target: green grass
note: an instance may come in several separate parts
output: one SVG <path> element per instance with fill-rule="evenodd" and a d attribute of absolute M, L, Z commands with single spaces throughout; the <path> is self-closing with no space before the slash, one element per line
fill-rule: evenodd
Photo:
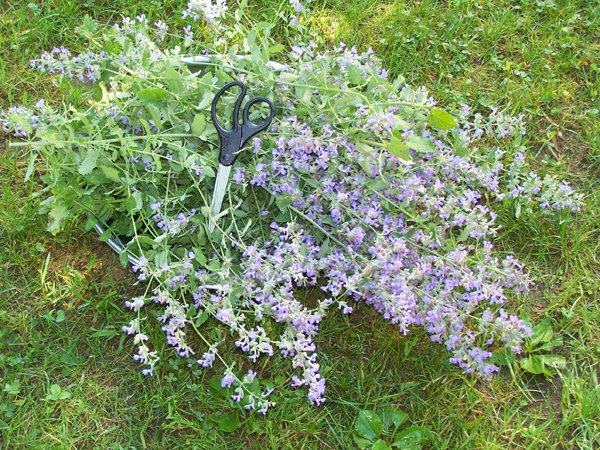
<path fill-rule="evenodd" d="M 411 85 L 426 85 L 445 107 L 467 102 L 484 112 L 491 104 L 525 116 L 529 124 L 525 143 L 529 159 L 542 171 L 561 175 L 587 195 L 582 213 L 551 220 L 536 215 L 515 220 L 511 210 L 500 211 L 504 228 L 498 246 L 503 251 L 516 253 L 538 282 L 533 293 L 519 308 L 520 314 L 536 320 L 550 316 L 556 334 L 563 337 L 563 344 L 553 352 L 565 355 L 568 365 L 551 380 L 533 376 L 513 366 L 488 383 L 477 382 L 446 363 L 447 354 L 418 330 L 406 338 L 366 307 L 348 318 L 328 317 L 317 341 L 328 383 L 328 402 L 318 410 L 307 405 L 302 392 L 291 391 L 267 417 L 244 416 L 242 428 L 232 434 L 217 432 L 215 422 L 228 409 L 207 384 L 214 373 L 188 369 L 183 362 L 162 365 L 159 376 L 144 380 L 130 356 L 132 347 L 117 331 L 126 316 L 122 301 L 132 294 L 132 277 L 120 268 L 116 257 L 93 236 L 74 228 L 54 238 L 44 232 L 45 218 L 37 215 L 36 182 L 23 183 L 27 162 L 23 153 L 0 145 L 0 447 L 9 448 L 352 448 L 351 430 L 359 409 L 376 409 L 389 403 L 409 413 L 412 423 L 430 427 L 435 436 L 430 448 L 464 449 L 543 448 L 599 448 L 600 394 L 598 387 L 600 270 L 600 122 L 598 118 L 598 35 L 600 10 L 587 0 L 467 0 L 441 1 L 313 0 L 310 22 L 333 44 L 341 40 L 364 49 L 374 47 L 394 77 L 402 74 Z M 57 44 L 83 51 L 74 30 L 86 13 L 103 22 L 144 12 L 152 19 L 177 15 L 184 1 L 168 2 L 134 0 L 54 0 L 35 2 L 7 0 L 0 11 L 0 108 L 44 98 L 54 103 L 77 99 L 77 93 L 27 69 L 29 59 Z M 269 19 L 272 0 L 252 1 L 254 16 Z M 68 392 L 61 401 L 48 396 L 53 384 Z M 287 371 L 287 362 L 278 362 L 269 369 Z"/>

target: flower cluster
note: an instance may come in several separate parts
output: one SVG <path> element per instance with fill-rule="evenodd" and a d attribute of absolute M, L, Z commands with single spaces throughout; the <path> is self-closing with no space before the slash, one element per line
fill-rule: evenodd
<path fill-rule="evenodd" d="M 21 106 L 15 106 L 17 107 L 12 107 L 5 111 L 0 112 L 0 123 L 2 124 L 2 128 L 5 133 L 10 133 L 17 137 L 24 138 L 28 136 L 30 131 L 36 129 L 39 123 L 39 116 L 31 109 Z"/>
<path fill-rule="evenodd" d="M 280 137 L 271 153 L 272 159 L 268 167 L 259 162 L 249 183 L 263 187 L 277 196 L 286 196 L 297 218 L 328 236 L 329 257 L 318 256 L 320 247 L 316 242 L 313 251 L 304 250 L 302 262 L 308 266 L 315 282 L 317 275 L 325 278 L 322 289 L 334 298 L 343 293 L 371 305 L 406 333 L 411 325 L 424 325 L 434 341 L 443 343 L 457 355 L 452 360 L 466 369 L 486 374 L 498 369 L 486 361 L 490 355 L 471 358 L 470 347 L 474 347 L 477 335 L 488 345 L 494 344 L 496 335 L 511 336 L 512 340 L 502 342 L 516 351 L 529 332 L 524 323 L 512 317 L 492 321 L 495 328 L 480 326 L 476 332 L 468 326 L 472 313 L 483 305 L 501 305 L 506 301 L 507 291 L 524 292 L 530 283 L 514 258 L 497 259 L 493 255 L 490 239 L 496 234 L 495 215 L 481 201 L 482 195 L 471 188 L 473 164 L 448 152 L 445 147 L 422 156 L 421 162 L 403 168 L 398 158 L 388 155 L 382 163 L 372 155 L 366 157 L 344 136 L 334 136 L 330 131 L 315 136 L 308 124 L 300 124 L 294 116 L 281 124 L 294 129 L 293 138 Z M 460 242 L 476 240 L 482 243 L 443 245 L 449 236 L 456 236 Z M 516 326 L 517 334 L 504 330 L 501 324 L 511 330 Z M 281 267 L 281 259 L 275 259 L 276 267 Z M 431 164 L 434 158 L 443 164 Z M 254 269 L 250 273 L 266 271 Z"/>
<path fill-rule="evenodd" d="M 525 157 L 523 153 L 517 152 L 509 169 L 509 180 L 507 184 L 508 193 L 506 195 L 511 199 L 522 199 L 526 201 L 535 201 L 539 204 L 541 208 L 549 208 L 557 210 L 569 209 L 575 211 L 580 210 L 582 195 L 575 192 L 572 187 L 563 181 L 560 181 L 551 176 L 547 175 L 542 179 L 536 174 L 527 170 L 525 163 Z M 498 194 L 498 200 L 504 199 L 504 194 Z"/>
<path fill-rule="evenodd" d="M 161 20 L 157 20 L 154 24 L 156 28 L 156 42 L 160 44 L 161 43 L 162 43 L 165 37 L 168 30 L 168 27 L 166 23 Z"/>
<path fill-rule="evenodd" d="M 295 26 L 298 24 L 299 19 L 296 14 L 306 14 L 309 10 L 305 3 L 310 3 L 310 0 L 289 0 L 289 3 L 292 8 L 293 12 L 288 25 Z"/>
<path fill-rule="evenodd" d="M 72 58 L 70 51 L 63 47 L 55 47 L 49 52 L 45 52 L 37 59 L 33 59 L 30 63 L 31 67 L 38 70 L 43 73 L 54 74 L 61 74 L 81 82 L 88 82 L 92 83 L 98 80 L 99 76 L 98 62 L 102 60 L 106 57 L 106 53 L 102 50 L 97 53 L 89 51 L 81 53 Z"/>
<path fill-rule="evenodd" d="M 119 43 L 119 53 L 109 53 L 102 49 L 96 52 L 88 51 L 74 55 L 64 47 L 56 47 L 49 51 L 44 52 L 41 56 L 30 61 L 30 67 L 36 69 L 42 73 L 52 75 L 56 74 L 65 76 L 77 82 L 90 84 L 99 81 L 101 72 L 109 65 L 122 66 L 126 63 L 139 62 L 148 55 L 151 59 L 163 58 L 164 54 L 159 51 L 156 44 L 161 44 L 167 35 L 168 25 L 160 19 L 153 24 L 155 28 L 151 28 L 145 15 L 141 14 L 134 19 L 126 17 L 119 23 L 114 24 L 110 32 L 110 37 Z M 180 50 L 176 46 L 171 52 L 177 54 Z M 154 39 L 150 36 L 154 34 Z"/>
<path fill-rule="evenodd" d="M 214 0 L 214 4 L 212 0 L 190 0 L 186 8 L 182 14 L 182 18 L 190 17 L 194 21 L 198 21 L 202 16 L 210 26 L 218 26 L 221 20 L 225 15 L 228 8 L 226 0 Z"/>
<path fill-rule="evenodd" d="M 153 374 L 154 367 L 160 358 L 158 356 L 156 351 L 151 351 L 146 343 L 149 339 L 148 336 L 140 332 L 139 323 L 139 319 L 134 319 L 127 325 L 122 327 L 122 330 L 128 335 L 134 335 L 134 344 L 138 346 L 137 353 L 133 356 L 134 360 L 146 367 L 142 371 L 143 374 L 148 376 Z M 143 304 L 143 299 L 135 299 L 131 302 L 127 302 L 129 307 L 132 309 L 139 309 Z"/>
<path fill-rule="evenodd" d="M 4 132 L 20 138 L 26 138 L 34 134 L 40 128 L 44 128 L 47 123 L 64 124 L 66 120 L 62 115 L 46 104 L 45 99 L 40 99 L 35 104 L 33 108 L 22 106 L 18 106 L 12 107 L 5 111 L 0 111 L 0 124 Z"/>

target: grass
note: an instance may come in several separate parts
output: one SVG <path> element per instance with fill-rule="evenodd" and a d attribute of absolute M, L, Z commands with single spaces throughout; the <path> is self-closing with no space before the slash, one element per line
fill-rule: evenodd
<path fill-rule="evenodd" d="M 307 405 L 301 392 L 291 392 L 268 417 L 243 416 L 241 428 L 231 435 L 217 431 L 217 421 L 230 411 L 208 386 L 212 373 L 188 369 L 183 361 L 164 364 L 159 377 L 144 380 L 131 358 L 131 345 L 117 330 L 125 317 L 123 301 L 131 292 L 132 277 L 119 267 L 117 258 L 94 237 L 74 228 L 54 238 L 47 234 L 33 194 L 39 186 L 22 182 L 28 161 L 16 150 L 0 145 L 0 447 L 11 448 L 352 448 L 351 431 L 359 409 L 377 409 L 389 403 L 409 413 L 412 423 L 430 427 L 435 436 L 429 447 L 442 449 L 559 448 L 591 449 L 600 447 L 600 392 L 598 387 L 600 270 L 600 122 L 598 118 L 598 34 L 600 11 L 588 0 L 470 0 L 440 1 L 313 0 L 310 21 L 333 44 L 341 40 L 364 49 L 373 46 L 394 76 L 402 74 L 411 85 L 426 85 L 441 104 L 451 107 L 465 101 L 483 111 L 495 104 L 515 114 L 524 113 L 529 123 L 525 144 L 528 157 L 541 171 L 560 174 L 587 195 L 582 213 L 550 220 L 534 214 L 516 221 L 511 210 L 500 211 L 504 229 L 498 245 L 501 250 L 516 253 L 537 280 L 537 288 L 518 310 L 535 321 L 550 316 L 555 334 L 564 339 L 553 352 L 566 356 L 568 366 L 549 380 L 526 373 L 516 365 L 486 384 L 464 375 L 446 362 L 447 354 L 419 331 L 405 338 L 366 307 L 348 318 L 330 317 L 324 322 L 318 343 L 328 383 L 328 402 L 318 410 Z M 53 0 L 37 2 L 7 0 L 0 14 L 0 108 L 44 98 L 54 103 L 77 99 L 77 92 L 28 70 L 28 60 L 56 44 L 83 50 L 74 30 L 86 13 L 103 22 L 144 12 L 152 19 L 176 15 L 184 2 L 140 1 Z M 251 1 L 254 16 L 270 18 L 272 0 Z"/>

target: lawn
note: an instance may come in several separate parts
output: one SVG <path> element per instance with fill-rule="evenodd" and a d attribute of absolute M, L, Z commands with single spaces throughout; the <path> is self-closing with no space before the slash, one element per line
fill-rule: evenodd
<path fill-rule="evenodd" d="M 523 114 L 528 126 L 523 142 L 528 160 L 542 173 L 558 174 L 586 196 L 580 213 L 553 219 L 534 214 L 515 219 L 515 210 L 500 210 L 503 228 L 496 244 L 503 251 L 516 254 L 536 281 L 536 287 L 519 309 L 519 314 L 552 329 L 551 346 L 528 345 L 530 355 L 552 354 L 565 357 L 567 367 L 551 371 L 552 377 L 531 374 L 515 361 L 489 383 L 466 375 L 447 362 L 448 354 L 418 329 L 406 337 L 366 306 L 348 317 L 330 316 L 324 322 L 317 342 L 328 383 L 327 402 L 318 408 L 308 405 L 303 392 L 290 391 L 266 417 L 240 413 L 241 426 L 232 434 L 219 431 L 219 420 L 233 411 L 211 388 L 208 381 L 217 373 L 188 367 L 182 359 L 162 364 L 157 377 L 143 378 L 131 356 L 133 346 L 119 331 L 127 316 L 123 302 L 135 292 L 133 275 L 119 266 L 118 257 L 93 234 L 76 225 L 55 237 L 45 232 L 46 217 L 39 215 L 35 181 L 23 182 L 28 160 L 24 148 L 8 147 L 9 136 L 0 135 L 0 447 L 5 448 L 354 448 L 352 433 L 359 410 L 393 406 L 409 413 L 409 424 L 427 426 L 434 436 L 427 447 L 436 449 L 565 448 L 600 448 L 600 389 L 597 384 L 600 353 L 600 160 L 599 48 L 600 8 L 588 0 L 454 0 L 448 1 L 312 0 L 309 20 L 332 46 L 342 41 L 364 50 L 372 46 L 393 76 L 403 75 L 410 85 L 425 86 L 442 106 L 452 109 L 465 102 L 484 113 L 495 105 L 514 115 Z M 29 69 L 29 61 L 51 47 L 63 45 L 77 52 L 85 49 L 74 30 L 87 14 L 104 23 L 143 13 L 152 21 L 167 17 L 175 24 L 186 1 L 54 0 L 36 2 L 5 0 L 0 8 L 0 109 L 45 98 L 48 103 L 77 102 L 79 91 Z M 273 0 L 253 0 L 249 15 L 268 21 L 275 13 Z"/>

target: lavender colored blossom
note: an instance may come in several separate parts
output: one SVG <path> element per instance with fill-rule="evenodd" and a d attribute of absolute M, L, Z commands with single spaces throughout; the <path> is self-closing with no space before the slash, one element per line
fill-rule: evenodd
<path fill-rule="evenodd" d="M 298 13 L 306 10 L 306 8 L 302 2 L 301 0 L 289 0 L 290 5 L 293 7 L 294 11 Z"/>
<path fill-rule="evenodd" d="M 226 374 L 221 380 L 221 386 L 224 388 L 228 388 L 235 382 L 235 378 L 234 376 L 230 374 Z"/>
<path fill-rule="evenodd" d="M 213 364 L 215 359 L 215 353 L 213 352 L 206 352 L 208 353 L 204 353 L 201 359 L 196 362 L 203 367 L 212 367 Z"/>
<path fill-rule="evenodd" d="M 136 297 L 131 300 L 133 301 L 125 301 L 125 306 L 134 311 L 139 311 L 144 305 L 144 298 L 142 297 Z"/>
<path fill-rule="evenodd" d="M 156 42 L 161 44 L 167 32 L 168 28 L 167 24 L 161 20 L 157 20 L 154 24 L 156 28 L 156 37 L 157 35 Z"/>
<path fill-rule="evenodd" d="M 190 0 L 186 9 L 182 14 L 182 18 L 190 17 L 193 21 L 198 21 L 202 16 L 209 25 L 218 25 L 219 19 L 223 18 L 228 8 L 226 0 L 214 0 L 214 4 L 212 0 Z"/>
<path fill-rule="evenodd" d="M 194 38 L 194 33 L 190 24 L 183 27 L 185 45 L 188 46 L 192 45 Z"/>
<path fill-rule="evenodd" d="M 245 178 L 245 172 L 243 167 L 236 167 L 235 172 L 234 170 L 233 181 L 237 184 L 241 184 L 244 182 Z"/>

